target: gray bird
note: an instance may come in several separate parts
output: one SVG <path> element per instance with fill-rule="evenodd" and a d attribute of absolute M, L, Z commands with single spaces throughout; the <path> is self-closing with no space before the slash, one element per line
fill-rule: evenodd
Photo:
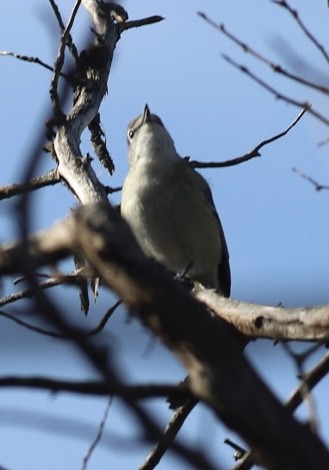
<path fill-rule="evenodd" d="M 121 213 L 128 223 L 145 254 L 154 258 L 171 270 L 185 275 L 209 288 L 215 288 L 218 293 L 229 297 L 231 282 L 228 251 L 223 230 L 213 202 L 211 191 L 205 179 L 191 167 L 187 160 L 180 157 L 175 148 L 174 142 L 158 116 L 152 113 L 146 104 L 143 114 L 134 119 L 129 123 L 127 132 L 128 154 L 130 169 L 125 179 L 122 190 Z"/>

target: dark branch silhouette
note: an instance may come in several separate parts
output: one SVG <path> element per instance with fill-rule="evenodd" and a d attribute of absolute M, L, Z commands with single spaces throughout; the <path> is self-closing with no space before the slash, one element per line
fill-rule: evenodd
<path fill-rule="evenodd" d="M 250 160 L 256 157 L 261 156 L 260 149 L 265 146 L 286 135 L 299 121 L 302 117 L 310 108 L 310 106 L 305 106 L 302 110 L 290 125 L 283 131 L 269 138 L 264 140 L 255 146 L 251 151 L 244 155 L 236 158 L 231 159 L 221 162 L 207 162 L 189 161 L 190 165 L 194 168 L 216 168 L 233 166 Z"/>

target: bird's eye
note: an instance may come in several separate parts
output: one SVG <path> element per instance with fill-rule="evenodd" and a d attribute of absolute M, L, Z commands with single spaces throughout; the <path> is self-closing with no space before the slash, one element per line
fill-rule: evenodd
<path fill-rule="evenodd" d="M 134 130 L 129 130 L 128 132 L 128 136 L 130 140 L 132 140 L 134 136 Z"/>

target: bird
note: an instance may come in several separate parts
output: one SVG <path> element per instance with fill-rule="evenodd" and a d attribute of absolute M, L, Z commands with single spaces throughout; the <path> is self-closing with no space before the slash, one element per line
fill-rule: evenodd
<path fill-rule="evenodd" d="M 128 123 L 127 135 L 129 170 L 123 184 L 121 202 L 121 214 L 127 222 L 145 255 L 153 258 L 177 274 L 183 275 L 194 282 L 198 282 L 207 288 L 215 289 L 219 295 L 230 297 L 231 279 L 228 250 L 223 229 L 214 204 L 210 188 L 206 180 L 193 168 L 186 158 L 180 157 L 176 150 L 174 142 L 159 116 L 152 114 L 146 103 L 143 113 Z"/>

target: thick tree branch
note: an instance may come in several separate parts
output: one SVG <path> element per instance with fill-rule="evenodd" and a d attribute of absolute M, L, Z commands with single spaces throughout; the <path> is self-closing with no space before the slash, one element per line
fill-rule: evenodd
<path fill-rule="evenodd" d="M 290 308 L 276 307 L 253 304 L 230 299 L 225 299 L 210 290 L 198 285 L 195 289 L 195 294 L 196 298 L 206 304 L 214 315 L 224 319 L 242 333 L 253 338 L 259 337 L 286 340 L 317 341 L 326 342 L 329 337 L 329 306 L 327 305 L 312 307 Z"/>
<path fill-rule="evenodd" d="M 82 204 L 100 201 L 107 202 L 107 193 L 104 187 L 100 183 L 91 166 L 91 161 L 89 157 L 83 157 L 79 146 L 81 134 L 85 128 L 93 123 L 98 113 L 99 107 L 107 90 L 107 84 L 114 52 L 117 43 L 123 31 L 132 27 L 150 24 L 161 21 L 162 17 L 156 16 L 134 21 L 126 22 L 128 15 L 122 7 L 113 3 L 103 3 L 92 0 L 82 0 L 82 3 L 93 19 L 95 36 L 95 44 L 87 49 L 80 57 L 78 71 L 78 82 L 75 88 L 75 94 L 72 108 L 65 117 L 61 111 L 57 94 L 58 78 L 64 62 L 64 54 L 66 42 L 75 13 L 78 7 L 78 1 L 69 22 L 63 33 L 61 44 L 55 66 L 55 70 L 51 88 L 51 93 L 55 107 L 55 116 L 57 116 L 59 126 L 54 141 L 54 147 L 58 163 L 58 172 Z M 97 132 L 97 149 L 101 149 L 101 157 L 103 162 L 106 156 L 107 166 L 112 174 L 114 170 L 114 165 L 99 138 L 101 133 Z"/>
<path fill-rule="evenodd" d="M 153 470 L 158 464 L 165 453 L 172 444 L 185 421 L 197 403 L 196 399 L 190 398 L 182 405 L 177 408 L 174 413 L 166 428 L 163 436 L 147 457 L 145 461 L 139 468 L 139 470 Z"/>
<path fill-rule="evenodd" d="M 97 114 L 101 102 L 107 90 L 107 82 L 115 46 L 119 36 L 116 25 L 110 20 L 102 19 L 102 29 L 95 27 L 97 32 L 95 50 L 95 56 L 101 49 L 102 53 L 100 63 L 90 64 L 88 61 L 80 72 L 82 82 L 79 85 L 75 94 L 73 106 L 67 116 L 62 115 L 57 90 L 59 74 L 64 63 L 64 52 L 68 35 L 81 0 L 76 3 L 68 24 L 63 33 L 61 44 L 55 64 L 55 69 L 50 92 L 54 103 L 55 113 L 60 122 L 54 141 L 54 148 L 58 163 L 58 172 L 82 204 L 95 201 L 107 201 L 106 191 L 99 181 L 90 163 L 90 157 L 83 158 L 79 145 L 82 131 L 88 126 Z M 94 19 L 98 17 L 98 7 L 96 2 L 85 0 L 83 4 L 93 16 Z"/>
<path fill-rule="evenodd" d="M 302 376 L 302 382 L 292 393 L 284 406 L 292 413 L 298 408 L 305 398 L 304 389 L 306 384 L 309 390 L 313 389 L 329 372 L 329 354 L 327 354 L 310 370 Z M 251 451 L 246 453 L 232 470 L 249 470 L 255 465 L 254 453 Z"/>
<path fill-rule="evenodd" d="M 37 287 L 34 271 L 36 267 L 54 263 L 72 254 L 87 260 L 93 271 L 132 309 L 143 324 L 162 339 L 185 366 L 189 374 L 188 386 L 196 398 L 206 402 L 222 420 L 244 438 L 250 447 L 257 449 L 255 456 L 256 461 L 273 470 L 307 469 L 323 470 L 329 468 L 329 454 L 317 436 L 293 419 L 262 382 L 242 354 L 242 343 L 232 327 L 220 316 L 214 317 L 204 305 L 180 285 L 159 265 L 145 258 L 126 224 L 108 203 L 105 189 L 99 182 L 90 165 L 90 158 L 83 158 L 79 147 L 81 134 L 95 117 L 105 93 L 115 45 L 125 27 L 127 17 L 122 7 L 91 0 L 81 0 L 94 20 L 95 44 L 80 59 L 80 76 L 76 87 L 72 108 L 66 116 L 62 112 L 57 92 L 58 82 L 64 61 L 64 53 L 72 24 L 81 1 L 77 1 L 68 24 L 64 31 L 52 82 L 51 93 L 55 107 L 57 131 L 54 142 L 59 174 L 68 184 L 81 203 L 87 205 L 73 212 L 72 216 L 48 230 L 17 245 L 5 248 L 0 253 L 0 270 L 4 273 L 26 272 L 33 287 Z M 84 341 L 77 330 L 68 323 L 41 291 L 37 290 L 35 307 L 47 313 L 50 324 L 69 334 L 106 380 L 108 387 L 113 379 L 118 391 L 121 382 L 112 371 L 107 356 L 99 349 Z M 127 402 L 145 428 L 149 438 L 159 437 L 158 429 L 132 398 L 126 396 Z M 254 321 L 256 329 L 263 328 L 263 316 L 259 315 Z M 94 201 L 102 203 L 88 205 Z M 267 325 L 266 336 L 270 329 Z"/>
<path fill-rule="evenodd" d="M 109 205 L 95 204 L 81 207 L 62 223 L 62 234 L 56 248 L 55 240 L 48 233 L 46 241 L 39 236 L 32 241 L 30 252 L 36 261 L 46 264 L 47 256 L 54 261 L 72 252 L 84 256 L 105 284 L 115 291 L 147 327 L 160 337 L 184 364 L 189 374 L 189 387 L 197 398 L 206 402 L 227 425 L 239 433 L 251 448 L 257 449 L 256 460 L 268 468 L 284 470 L 293 468 L 304 469 L 329 469 L 329 455 L 320 441 L 310 430 L 297 423 L 269 391 L 257 376 L 241 352 L 241 345 L 226 322 L 210 315 L 204 305 L 187 292 L 185 288 L 175 281 L 157 264 L 145 258 L 124 221 Z M 13 271 L 14 267 L 19 270 L 19 260 L 13 247 L 1 253 L 0 270 Z M 59 237 L 60 223 L 52 231 Z"/>
<path fill-rule="evenodd" d="M 287 308 L 253 304 L 230 299 L 223 298 L 211 290 L 204 288 L 200 285 L 196 285 L 193 293 L 198 300 L 205 304 L 215 317 L 223 319 L 244 335 L 252 338 L 259 337 L 286 340 L 317 341 L 323 342 L 327 341 L 329 336 L 329 306 L 325 305 L 313 307 Z M 70 217 L 30 238 L 26 248 L 37 268 L 47 264 L 51 264 L 76 251 L 75 241 L 72 237 L 72 231 L 76 225 L 75 218 Z M 21 243 L 15 243 L 0 247 L 0 274 L 16 274 L 20 269 L 24 247 Z M 112 215 L 114 223 L 122 223 L 119 215 L 115 210 Z M 132 285 L 131 296 L 133 301 L 135 289 Z M 131 251 L 127 248 L 127 255 Z M 129 246 L 128 240 L 126 240 L 127 246 Z"/>

